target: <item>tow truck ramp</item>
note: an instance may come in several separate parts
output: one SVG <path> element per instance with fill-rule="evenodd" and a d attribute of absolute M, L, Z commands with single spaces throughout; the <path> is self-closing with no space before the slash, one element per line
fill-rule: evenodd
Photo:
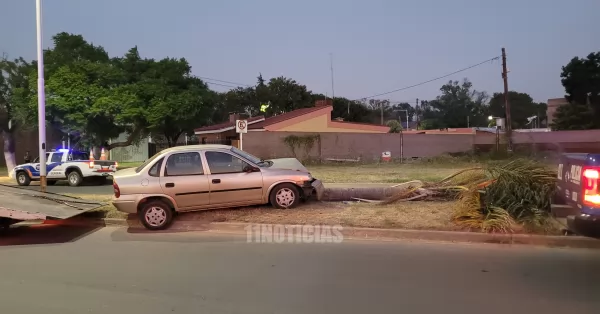
<path fill-rule="evenodd" d="M 67 219 L 98 208 L 106 205 L 105 203 L 92 201 L 55 193 L 45 193 L 23 188 L 5 185 L 0 185 L 0 227 L 9 225 L 20 221 L 29 220 L 38 220 Z"/>

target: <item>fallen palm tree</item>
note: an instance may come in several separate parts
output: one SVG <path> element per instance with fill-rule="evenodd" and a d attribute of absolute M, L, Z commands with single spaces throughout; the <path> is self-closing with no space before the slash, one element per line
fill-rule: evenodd
<path fill-rule="evenodd" d="M 363 201 L 374 202 L 382 204 L 421 200 L 441 200 L 456 201 L 454 219 L 457 224 L 468 229 L 487 231 L 511 232 L 520 226 L 532 227 L 536 228 L 544 226 L 550 211 L 551 198 L 555 188 L 556 173 L 531 160 L 518 159 L 504 164 L 494 164 L 462 170 L 437 182 L 428 183 L 416 180 L 393 186 L 398 190 L 395 194 L 380 201 L 357 199 Z"/>

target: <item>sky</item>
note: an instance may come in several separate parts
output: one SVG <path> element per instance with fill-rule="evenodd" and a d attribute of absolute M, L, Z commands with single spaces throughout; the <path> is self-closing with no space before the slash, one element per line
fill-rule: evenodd
<path fill-rule="evenodd" d="M 565 95 L 560 80 L 561 68 L 576 56 L 583 57 L 600 50 L 600 0 L 573 0 L 569 1 L 533 0 L 317 0 L 170 0 L 43 0 L 43 38 L 45 47 L 52 47 L 51 37 L 58 32 L 81 34 L 87 40 L 106 49 L 111 56 L 120 56 L 137 44 L 142 56 L 152 58 L 183 57 L 190 61 L 194 75 L 243 84 L 255 84 L 259 72 L 266 78 L 284 76 L 294 79 L 314 92 L 332 95 L 330 60 L 333 64 L 334 95 L 357 99 L 409 86 L 453 72 L 501 55 L 501 47 L 506 47 L 509 72 L 508 89 L 530 94 L 535 100 L 544 102 Z M 0 0 L 0 53 L 32 59 L 36 58 L 35 0 Z M 415 99 L 432 99 L 439 95 L 439 88 L 449 80 L 469 79 L 476 90 L 492 93 L 503 91 L 500 61 L 493 61 L 437 81 L 379 97 L 390 101 L 415 103 Z M 210 87 L 221 92 L 229 88 L 215 84 Z"/>

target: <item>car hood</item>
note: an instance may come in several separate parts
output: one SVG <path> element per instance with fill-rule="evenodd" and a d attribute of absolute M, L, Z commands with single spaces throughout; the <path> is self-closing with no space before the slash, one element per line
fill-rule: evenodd
<path fill-rule="evenodd" d="M 267 160 L 273 163 L 272 164 L 269 168 L 272 169 L 282 169 L 300 171 L 305 172 L 309 172 L 307 168 L 299 161 L 295 158 L 280 158 L 276 159 L 273 159 Z"/>

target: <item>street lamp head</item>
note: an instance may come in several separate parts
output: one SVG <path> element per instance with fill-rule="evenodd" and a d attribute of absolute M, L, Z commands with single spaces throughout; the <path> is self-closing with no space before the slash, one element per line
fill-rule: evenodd
<path fill-rule="evenodd" d="M 490 115 L 489 117 L 488 115 L 488 120 L 492 120 L 493 118 L 494 117 Z"/>

